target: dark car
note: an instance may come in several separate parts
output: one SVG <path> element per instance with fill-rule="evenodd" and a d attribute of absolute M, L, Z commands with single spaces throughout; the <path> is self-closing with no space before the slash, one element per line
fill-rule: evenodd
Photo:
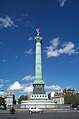
<path fill-rule="evenodd" d="M 14 107 L 11 107 L 10 112 L 10 114 L 14 114 L 16 111 Z"/>
<path fill-rule="evenodd" d="M 71 104 L 71 109 L 76 109 L 77 108 L 77 104 Z"/>

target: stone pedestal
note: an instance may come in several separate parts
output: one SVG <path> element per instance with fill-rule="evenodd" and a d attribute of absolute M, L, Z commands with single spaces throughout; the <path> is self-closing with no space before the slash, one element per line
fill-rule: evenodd
<path fill-rule="evenodd" d="M 43 99 L 28 99 L 30 100 L 22 101 L 21 104 L 21 108 L 28 108 L 26 109 L 34 107 L 34 108 L 38 107 L 36 108 L 41 108 L 46 109 L 55 108 L 55 104 L 57 103 L 53 102 L 53 100 Z"/>
<path fill-rule="evenodd" d="M 30 99 L 37 100 L 47 100 L 48 99 L 48 95 L 46 94 L 32 94 L 30 98 Z"/>
<path fill-rule="evenodd" d="M 33 84 L 33 94 L 45 94 L 44 85 L 45 84 Z"/>

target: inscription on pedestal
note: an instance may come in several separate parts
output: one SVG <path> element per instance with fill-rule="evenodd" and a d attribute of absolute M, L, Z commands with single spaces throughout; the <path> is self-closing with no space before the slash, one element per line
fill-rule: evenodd
<path fill-rule="evenodd" d="M 33 85 L 34 89 L 33 90 L 33 94 L 45 94 L 44 87 L 44 85 L 37 84 L 39 85 Z"/>

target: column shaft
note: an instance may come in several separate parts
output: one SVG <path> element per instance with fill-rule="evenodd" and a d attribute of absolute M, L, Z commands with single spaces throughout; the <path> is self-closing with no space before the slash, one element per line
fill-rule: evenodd
<path fill-rule="evenodd" d="M 42 43 L 38 42 L 36 44 L 36 69 L 35 67 L 36 80 L 42 79 L 42 69 L 41 56 L 41 44 Z"/>

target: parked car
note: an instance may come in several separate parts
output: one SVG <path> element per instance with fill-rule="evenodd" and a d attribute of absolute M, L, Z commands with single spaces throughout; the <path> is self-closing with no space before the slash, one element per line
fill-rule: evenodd
<path fill-rule="evenodd" d="M 43 111 L 43 110 L 38 108 L 29 108 L 28 112 L 29 110 L 29 113 L 35 113 L 33 112 L 42 113 Z"/>
<path fill-rule="evenodd" d="M 79 110 L 79 104 L 77 107 L 77 110 Z"/>
<path fill-rule="evenodd" d="M 71 104 L 71 109 L 77 109 L 77 104 Z"/>
<path fill-rule="evenodd" d="M 3 110 L 5 109 L 3 105 L 0 105 L 0 109 Z"/>

